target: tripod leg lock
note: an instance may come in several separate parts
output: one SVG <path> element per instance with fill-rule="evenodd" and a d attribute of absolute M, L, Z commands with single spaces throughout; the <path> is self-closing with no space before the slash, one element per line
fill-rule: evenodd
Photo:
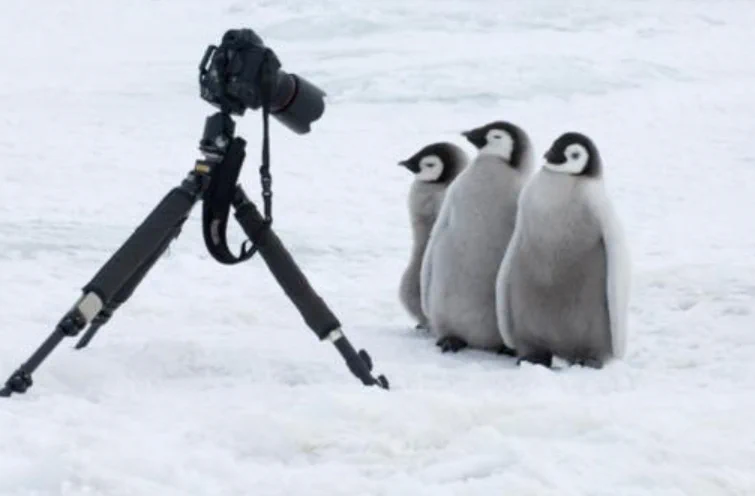
<path fill-rule="evenodd" d="M 70 337 L 76 336 L 85 326 L 95 318 L 103 307 L 102 300 L 94 292 L 89 292 L 82 296 L 74 306 L 61 320 L 55 329 L 65 336 Z"/>
<path fill-rule="evenodd" d="M 340 328 L 337 328 L 332 330 L 326 335 L 325 340 L 329 341 L 332 343 L 334 343 L 340 339 L 344 337 L 344 334 Z"/>
<path fill-rule="evenodd" d="M 57 325 L 56 330 L 67 337 L 75 337 L 86 325 L 86 321 L 84 315 L 77 309 L 73 309 L 64 316 Z"/>
<path fill-rule="evenodd" d="M 102 299 L 94 292 L 89 292 L 82 296 L 75 306 L 83 316 L 87 322 L 91 322 L 104 306 Z"/>

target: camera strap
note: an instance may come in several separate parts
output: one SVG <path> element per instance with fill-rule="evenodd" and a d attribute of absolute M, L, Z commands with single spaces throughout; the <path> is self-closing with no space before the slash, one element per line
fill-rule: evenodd
<path fill-rule="evenodd" d="M 225 154 L 222 165 L 214 170 L 211 184 L 204 196 L 203 207 L 203 235 L 207 249 L 218 262 L 229 265 L 240 263 L 250 259 L 256 252 L 259 235 L 272 224 L 272 178 L 270 172 L 269 119 L 269 105 L 263 105 L 263 128 L 262 161 L 259 169 L 261 184 L 264 213 L 264 224 L 252 238 L 243 242 L 238 256 L 231 253 L 227 240 L 226 232 L 230 210 L 244 158 L 244 141 L 239 137 L 232 141 Z"/>
<path fill-rule="evenodd" d="M 263 122 L 262 162 L 259 170 L 260 174 L 263 203 L 265 229 L 272 223 L 272 178 L 269 171 L 270 167 L 269 121 L 269 103 L 266 102 L 263 106 L 262 118 Z"/>
<path fill-rule="evenodd" d="M 241 245 L 241 252 L 239 256 L 232 254 L 228 245 L 226 233 L 231 204 L 235 191 L 244 157 L 244 146 L 241 138 L 237 138 L 232 141 L 225 154 L 222 164 L 213 171 L 211 183 L 203 198 L 202 219 L 203 236 L 207 250 L 218 262 L 229 265 L 236 264 L 247 260 L 253 256 L 256 250 L 252 250 L 247 246 L 248 240 Z"/>

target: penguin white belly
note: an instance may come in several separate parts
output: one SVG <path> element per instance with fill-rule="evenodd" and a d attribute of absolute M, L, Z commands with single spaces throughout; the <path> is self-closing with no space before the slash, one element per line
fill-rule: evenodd
<path fill-rule="evenodd" d="M 519 182 L 514 174 L 500 169 L 506 165 L 498 163 L 480 163 L 461 174 L 450 188 L 431 236 L 423 264 L 423 306 L 433 333 L 440 338 L 450 336 L 462 339 L 472 348 L 498 350 L 503 343 L 497 327 L 495 308 L 495 277 L 514 228 Z"/>
<path fill-rule="evenodd" d="M 521 223 L 507 264 L 505 315 L 509 327 L 508 332 L 513 346 L 521 357 L 543 353 L 550 353 L 572 362 L 596 361 L 601 363 L 611 355 L 611 331 L 607 293 L 607 260 L 600 220 L 591 209 L 578 185 L 550 184 L 549 180 L 559 180 L 544 175 L 538 178 L 537 191 L 523 198 Z"/>

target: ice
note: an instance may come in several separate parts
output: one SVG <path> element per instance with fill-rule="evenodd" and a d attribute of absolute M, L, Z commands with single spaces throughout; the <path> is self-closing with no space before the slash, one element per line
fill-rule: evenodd
<path fill-rule="evenodd" d="M 205 251 L 197 208 L 176 242 L 138 290 L 83 352 L 71 350 L 75 340 L 65 340 L 36 373 L 29 393 L 0 402 L 0 496 L 43 495 L 462 495 L 657 496 L 755 494 L 753 416 L 755 409 L 755 231 L 753 221 L 755 78 L 755 8 L 746 0 L 560 1 L 445 0 L 203 2 L 196 0 L 26 2 L 3 0 L 0 15 L 0 370 L 3 381 L 50 332 L 100 266 L 193 164 L 205 118 L 215 110 L 199 98 L 196 70 L 205 48 L 232 27 L 253 27 L 276 52 L 287 70 L 300 73 L 329 92 L 327 112 L 306 137 L 272 124 L 274 227 L 318 292 L 338 316 L 354 345 L 369 350 L 377 371 L 391 379 L 391 392 L 361 387 L 331 345 L 317 342 L 258 257 L 235 268 L 217 264 Z M 398 282 L 411 247 L 405 199 L 411 177 L 395 163 L 431 141 L 451 140 L 468 149 L 459 132 L 501 117 L 524 126 L 541 152 L 564 130 L 578 130 L 593 136 L 605 160 L 608 186 L 627 231 L 635 261 L 627 358 L 600 371 L 516 366 L 508 358 L 471 351 L 441 355 L 431 340 L 416 332 L 397 300 Z M 236 126 L 249 143 L 242 180 L 253 200 L 258 199 L 261 115 L 249 111 Z M 244 237 L 231 223 L 232 250 Z"/>

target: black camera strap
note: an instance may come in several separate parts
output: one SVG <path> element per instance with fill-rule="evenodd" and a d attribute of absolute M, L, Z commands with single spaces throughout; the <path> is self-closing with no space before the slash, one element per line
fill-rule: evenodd
<path fill-rule="evenodd" d="M 222 163 L 213 171 L 210 185 L 203 198 L 202 219 L 203 236 L 207 250 L 218 262 L 230 265 L 240 263 L 252 257 L 255 252 L 247 246 L 248 240 L 241 245 L 241 252 L 239 256 L 232 254 L 228 245 L 226 233 L 231 204 L 235 191 L 244 157 L 243 144 L 239 143 L 237 138 L 231 142 L 226 152 Z"/>
<path fill-rule="evenodd" d="M 272 222 L 272 178 L 269 170 L 270 166 L 269 119 L 269 104 L 267 101 L 263 106 L 262 116 L 263 124 L 262 162 L 259 170 L 260 174 L 263 202 L 265 227 L 269 226 Z"/>
<path fill-rule="evenodd" d="M 203 235 L 207 249 L 218 262 L 229 265 L 240 263 L 250 259 L 257 251 L 256 245 L 261 233 L 272 224 L 272 178 L 270 172 L 270 139 L 269 127 L 270 99 L 269 84 L 259 84 L 263 88 L 262 109 L 263 132 L 262 143 L 262 162 L 259 168 L 264 212 L 264 224 L 252 239 L 243 242 L 238 256 L 232 254 L 228 245 L 226 233 L 229 215 L 244 158 L 243 144 L 238 141 L 242 138 L 235 138 L 230 144 L 224 156 L 222 164 L 213 171 L 210 186 L 204 196 L 203 207 Z"/>

